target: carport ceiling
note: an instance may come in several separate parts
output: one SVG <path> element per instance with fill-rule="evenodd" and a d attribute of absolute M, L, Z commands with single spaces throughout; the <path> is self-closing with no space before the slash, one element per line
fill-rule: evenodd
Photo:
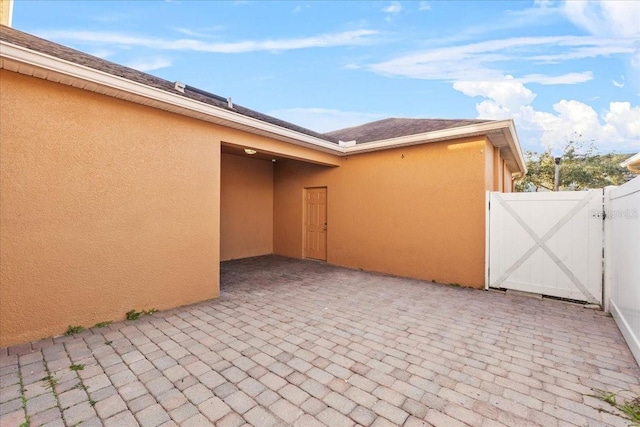
<path fill-rule="evenodd" d="M 229 144 L 223 142 L 221 145 L 221 152 L 225 154 L 230 154 L 248 158 L 255 159 L 271 161 L 275 159 L 276 161 L 284 159 L 284 157 L 275 155 L 268 152 L 262 152 L 258 149 L 256 154 L 248 155 L 250 154 L 245 153 L 244 148 L 253 148 L 251 147 L 243 147 Z"/>

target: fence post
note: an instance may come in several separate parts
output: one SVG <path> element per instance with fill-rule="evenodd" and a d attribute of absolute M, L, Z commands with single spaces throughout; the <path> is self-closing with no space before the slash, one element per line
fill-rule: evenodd
<path fill-rule="evenodd" d="M 490 270 L 490 213 L 490 206 L 491 192 L 486 190 L 485 205 L 485 286 L 485 290 L 489 290 Z"/>
<path fill-rule="evenodd" d="M 612 240 L 611 219 L 606 219 L 607 213 L 611 211 L 611 191 L 617 187 L 615 186 L 608 186 L 604 188 L 603 211 L 603 217 L 604 227 L 603 234 L 604 238 L 603 247 L 603 258 L 604 263 L 603 268 L 603 309 L 605 313 L 610 313 L 610 299 L 612 288 L 615 284 L 613 278 L 613 267 Z"/>

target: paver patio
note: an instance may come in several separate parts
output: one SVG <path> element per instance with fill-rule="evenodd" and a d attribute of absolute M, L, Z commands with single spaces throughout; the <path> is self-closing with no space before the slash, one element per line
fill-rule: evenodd
<path fill-rule="evenodd" d="M 107 426 L 205 426 L 276 425 L 325 426 L 502 426 L 627 426 L 631 423 L 607 403 L 593 396 L 596 389 L 640 396 L 640 370 L 612 319 L 602 312 L 567 303 L 448 286 L 336 267 L 322 263 L 271 256 L 222 263 L 222 291 L 219 299 L 85 331 L 74 336 L 53 338 L 0 350 L 0 426 L 18 426 L 28 418 L 32 426 L 102 425 Z"/>

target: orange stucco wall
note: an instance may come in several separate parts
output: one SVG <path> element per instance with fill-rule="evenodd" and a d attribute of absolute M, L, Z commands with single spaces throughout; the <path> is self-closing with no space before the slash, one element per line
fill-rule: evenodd
<path fill-rule="evenodd" d="M 220 144 L 213 125 L 139 105 L 2 70 L 0 76 L 0 346 L 63 333 L 69 325 L 90 326 L 100 321 L 123 319 L 127 310 L 164 309 L 214 297 L 219 293 L 219 214 Z"/>
<path fill-rule="evenodd" d="M 274 253 L 301 258 L 303 237 L 303 188 L 308 187 L 327 186 L 328 231 L 327 242 L 329 263 L 448 283 L 459 283 L 467 286 L 484 287 L 484 241 L 485 225 L 484 214 L 485 192 L 493 181 L 493 171 L 486 170 L 488 164 L 492 164 L 493 149 L 483 138 L 461 140 L 453 143 L 442 142 L 356 155 L 344 158 L 339 168 L 328 168 L 295 161 L 277 162 L 274 171 Z"/>
<path fill-rule="evenodd" d="M 502 170 L 502 179 L 503 177 L 502 187 L 499 191 L 508 192 L 512 192 L 513 190 L 513 182 L 511 172 L 503 159 L 501 164 Z"/>
<path fill-rule="evenodd" d="M 249 257 L 273 253 L 273 165 L 272 161 L 255 159 L 223 153 L 221 166 L 220 235 L 221 244 L 220 255 L 222 261 L 232 259 Z"/>

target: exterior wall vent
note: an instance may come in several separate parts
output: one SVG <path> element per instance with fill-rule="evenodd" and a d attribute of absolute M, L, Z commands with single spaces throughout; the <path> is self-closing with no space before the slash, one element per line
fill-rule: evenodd
<path fill-rule="evenodd" d="M 356 146 L 356 140 L 346 141 L 341 141 L 341 139 L 339 142 L 339 146 L 342 147 L 352 147 Z"/>

